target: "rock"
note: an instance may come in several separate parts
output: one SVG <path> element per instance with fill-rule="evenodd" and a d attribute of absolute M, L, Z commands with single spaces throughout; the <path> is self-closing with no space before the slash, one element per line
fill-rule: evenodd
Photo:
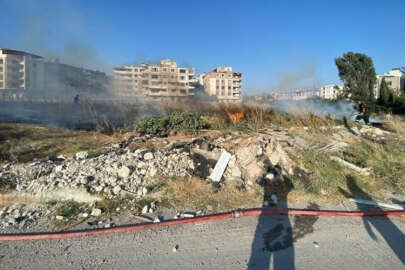
<path fill-rule="evenodd" d="M 81 216 L 84 218 L 86 218 L 90 215 L 87 213 L 81 213 Z"/>
<path fill-rule="evenodd" d="M 57 215 L 56 214 L 55 219 L 59 220 L 63 220 L 65 218 L 63 216 Z"/>
<path fill-rule="evenodd" d="M 318 242 L 314 241 L 313 243 L 314 247 L 318 248 L 319 246 Z"/>
<path fill-rule="evenodd" d="M 148 213 L 149 208 L 148 205 L 145 205 L 142 209 L 142 214 L 144 214 Z"/>
<path fill-rule="evenodd" d="M 77 152 L 75 155 L 75 159 L 78 160 L 83 160 L 87 158 L 88 156 L 88 152 L 86 151 L 80 151 L 82 152 Z"/>
<path fill-rule="evenodd" d="M 152 221 L 155 223 L 159 223 L 160 221 L 159 217 L 154 217 L 156 218 Z"/>
<path fill-rule="evenodd" d="M 148 153 L 145 153 L 143 157 L 145 161 L 146 160 L 151 160 L 155 157 L 154 156 L 151 152 L 146 152 Z"/>
<path fill-rule="evenodd" d="M 145 187 L 143 187 L 142 190 L 142 195 L 146 195 L 148 193 L 148 189 Z"/>
<path fill-rule="evenodd" d="M 265 207 L 268 207 L 269 205 L 269 201 L 267 200 L 266 199 L 263 203 L 264 208 Z"/>
<path fill-rule="evenodd" d="M 102 211 L 101 209 L 97 208 L 93 208 L 91 214 L 93 216 L 97 217 L 101 215 Z"/>
<path fill-rule="evenodd" d="M 267 173 L 264 178 L 269 181 L 273 181 L 275 179 L 275 175 L 272 173 Z"/>
<path fill-rule="evenodd" d="M 122 166 L 118 171 L 118 176 L 122 178 L 128 178 L 130 176 L 131 172 L 131 171 L 128 167 L 124 166 Z"/>
<path fill-rule="evenodd" d="M 175 245 L 172 249 L 172 252 L 177 252 L 179 247 L 179 245 Z"/>
<path fill-rule="evenodd" d="M 211 205 L 207 205 L 206 207 L 207 211 L 211 211 L 209 212 L 213 211 L 213 206 Z"/>
<path fill-rule="evenodd" d="M 121 189 L 122 188 L 118 185 L 114 187 L 112 191 L 115 195 L 121 194 L 120 193 Z"/>

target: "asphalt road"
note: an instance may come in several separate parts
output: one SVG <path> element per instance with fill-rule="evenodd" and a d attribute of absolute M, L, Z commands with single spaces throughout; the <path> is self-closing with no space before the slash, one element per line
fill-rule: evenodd
<path fill-rule="evenodd" d="M 0 269 L 157 269 L 368 269 L 405 269 L 405 217 L 388 218 L 309 217 L 263 216 L 261 217 L 244 217 L 226 220 L 176 226 L 143 231 L 72 239 L 5 242 L 0 242 Z M 175 246 L 179 247 L 176 252 L 172 251 Z"/>

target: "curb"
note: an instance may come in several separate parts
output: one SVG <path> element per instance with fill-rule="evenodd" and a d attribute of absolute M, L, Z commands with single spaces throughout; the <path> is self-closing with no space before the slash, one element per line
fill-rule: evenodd
<path fill-rule="evenodd" d="M 21 234 L 0 234 L 0 241 L 38 240 L 64 239 L 68 238 L 90 236 L 103 235 L 123 232 L 138 231 L 160 227 L 165 227 L 184 224 L 195 223 L 232 218 L 236 218 L 246 216 L 269 215 L 298 215 L 321 216 L 350 217 L 368 217 L 401 216 L 405 216 L 405 211 L 385 211 L 369 212 L 357 211 L 353 212 L 349 211 L 321 210 L 284 209 L 276 209 L 256 208 L 252 209 L 236 210 L 231 212 L 181 219 L 163 221 L 158 223 L 147 223 L 128 225 L 119 226 L 111 228 L 58 232 L 23 233 Z"/>

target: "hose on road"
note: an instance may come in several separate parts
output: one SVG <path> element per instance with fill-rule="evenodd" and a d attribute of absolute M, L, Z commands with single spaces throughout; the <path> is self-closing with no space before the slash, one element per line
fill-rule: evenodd
<path fill-rule="evenodd" d="M 138 231 L 146 229 L 192 223 L 196 223 L 215 220 L 220 220 L 230 218 L 236 218 L 246 216 L 269 215 L 299 215 L 322 216 L 369 217 L 384 216 L 405 216 L 405 210 L 395 211 L 387 211 L 367 212 L 357 211 L 353 212 L 349 211 L 317 210 L 285 209 L 275 209 L 258 208 L 254 209 L 235 210 L 236 211 L 196 217 L 180 219 L 169 220 L 156 223 L 146 223 L 120 226 L 109 228 L 59 232 L 24 233 L 20 234 L 0 234 L 0 241 L 33 240 L 39 240 L 62 239 L 68 238 L 101 235 L 121 232 Z"/>

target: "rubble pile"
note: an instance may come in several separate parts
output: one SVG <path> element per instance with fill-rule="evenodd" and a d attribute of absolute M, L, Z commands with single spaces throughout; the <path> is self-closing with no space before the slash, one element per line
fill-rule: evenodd
<path fill-rule="evenodd" d="M 10 164 L 4 165 L 0 174 L 1 181 L 13 181 L 16 185 L 16 190 L 23 193 L 36 194 L 44 194 L 57 191 L 61 189 L 72 190 L 81 190 L 90 193 L 102 194 L 108 197 L 123 195 L 127 192 L 140 197 L 148 192 L 147 187 L 156 184 L 160 177 L 183 176 L 189 175 L 189 171 L 193 170 L 194 163 L 187 152 L 176 149 L 168 151 L 157 151 L 153 153 L 142 148 L 132 152 L 128 150 L 124 153 L 118 155 L 112 150 L 102 155 L 92 158 L 88 158 L 88 152 L 79 152 L 72 158 L 67 159 L 60 157 L 55 161 L 50 160 L 46 161 L 37 161 L 26 164 L 22 163 Z"/>
<path fill-rule="evenodd" d="M 129 194 L 139 197 L 146 195 L 149 187 L 153 186 L 166 177 L 176 177 L 195 176 L 203 178 L 207 178 L 219 157 L 221 150 L 225 149 L 233 155 L 222 178 L 226 181 L 235 181 L 243 185 L 253 185 L 264 177 L 273 178 L 280 175 L 281 171 L 274 172 L 274 166 L 279 165 L 283 173 L 292 173 L 293 164 L 281 145 L 269 135 L 260 134 L 256 136 L 222 137 L 212 140 L 205 138 L 197 138 L 182 142 L 171 144 L 154 151 L 143 149 L 131 150 L 125 147 L 120 149 L 119 154 L 112 146 L 99 156 L 90 158 L 87 152 L 78 152 L 73 158 L 65 158 L 61 156 L 53 160 L 42 161 L 38 160 L 30 163 L 9 163 L 3 166 L 0 175 L 0 180 L 4 182 L 11 182 L 15 184 L 17 192 L 32 194 L 51 194 L 64 189 L 66 193 L 78 191 L 105 196 L 109 198 Z"/>
<path fill-rule="evenodd" d="M 37 207 L 36 209 L 27 208 L 24 204 L 16 204 L 0 208 L 0 228 L 6 228 L 12 226 L 17 226 L 21 228 L 23 227 L 27 227 L 31 224 L 35 223 L 35 221 L 42 217 L 45 213 L 40 210 L 44 210 Z"/>

